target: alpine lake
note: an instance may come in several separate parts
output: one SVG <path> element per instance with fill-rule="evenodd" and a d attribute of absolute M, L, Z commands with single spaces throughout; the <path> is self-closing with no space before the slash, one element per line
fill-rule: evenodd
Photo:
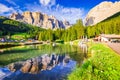
<path fill-rule="evenodd" d="M 77 46 L 66 44 L 58 44 L 55 46 L 54 46 L 50 44 L 40 45 L 36 44 L 38 45 L 31 45 L 17 46 L 8 48 L 4 48 L 0 49 L 0 80 L 67 80 L 67 76 L 74 70 L 76 66 L 80 66 L 83 64 L 84 60 L 88 58 L 87 52 L 87 48 L 86 50 L 80 47 L 81 46 Z"/>

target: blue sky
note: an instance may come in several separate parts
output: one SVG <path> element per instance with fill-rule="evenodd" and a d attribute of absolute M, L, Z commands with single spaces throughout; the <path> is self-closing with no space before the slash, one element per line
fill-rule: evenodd
<path fill-rule="evenodd" d="M 34 11 L 38 12 L 37 11 L 50 15 L 54 15 L 57 19 L 62 20 L 67 20 L 71 23 L 75 23 L 77 19 L 84 19 L 89 10 L 98 4 L 104 1 L 110 1 L 114 2 L 116 1 L 120 1 L 120 0 L 0 0 L 0 15 L 5 16 L 9 16 L 11 13 L 16 12 L 23 13 L 21 12 L 28 11 Z"/>

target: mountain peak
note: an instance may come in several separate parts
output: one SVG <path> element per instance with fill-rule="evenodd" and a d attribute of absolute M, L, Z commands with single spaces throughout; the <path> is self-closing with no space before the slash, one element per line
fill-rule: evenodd
<path fill-rule="evenodd" d="M 15 20 L 30 24 L 35 25 L 39 27 L 41 27 L 47 29 L 52 29 L 56 28 L 54 29 L 59 28 L 66 28 L 70 26 L 69 22 L 65 21 L 67 22 L 57 20 L 55 17 L 56 16 L 51 15 L 51 16 L 46 15 L 48 14 L 44 14 L 40 12 L 34 12 L 26 11 L 21 14 L 17 13 L 15 13 L 11 14 L 9 18 Z"/>
<path fill-rule="evenodd" d="M 105 1 L 101 3 L 90 10 L 87 15 L 85 21 L 86 26 L 90 25 L 94 25 L 102 21 L 115 14 L 119 12 L 120 12 L 120 1 L 114 2 L 114 3 L 109 1 Z"/>

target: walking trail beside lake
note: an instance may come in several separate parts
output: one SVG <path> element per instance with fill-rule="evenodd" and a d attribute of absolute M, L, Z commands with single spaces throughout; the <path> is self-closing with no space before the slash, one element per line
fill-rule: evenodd
<path fill-rule="evenodd" d="M 119 54 L 120 54 L 120 43 L 107 43 L 108 46 L 112 49 Z"/>

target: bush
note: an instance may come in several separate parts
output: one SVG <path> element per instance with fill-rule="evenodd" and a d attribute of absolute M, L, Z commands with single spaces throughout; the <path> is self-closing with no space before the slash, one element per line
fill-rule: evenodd
<path fill-rule="evenodd" d="M 64 40 L 57 40 L 54 42 L 64 44 Z"/>

